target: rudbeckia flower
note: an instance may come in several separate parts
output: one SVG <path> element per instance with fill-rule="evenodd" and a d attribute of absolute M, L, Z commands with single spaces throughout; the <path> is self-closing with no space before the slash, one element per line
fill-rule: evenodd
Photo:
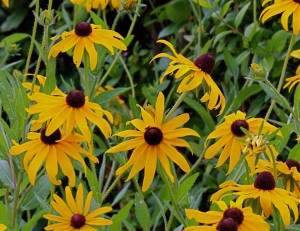
<path fill-rule="evenodd" d="M 214 131 L 208 135 L 207 140 L 212 139 L 219 139 L 207 149 L 204 155 L 205 158 L 210 159 L 217 155 L 221 149 L 222 150 L 219 157 L 216 167 L 222 166 L 226 161 L 229 157 L 229 165 L 228 174 L 232 171 L 240 159 L 243 148 L 243 143 L 235 138 L 246 138 L 246 136 L 240 127 L 242 127 L 247 130 L 248 130 L 250 134 L 254 133 L 257 134 L 262 123 L 263 123 L 263 127 L 260 133 L 263 135 L 267 133 L 273 133 L 277 128 L 261 118 L 254 118 L 246 119 L 246 114 L 238 110 L 236 114 L 235 113 L 225 116 L 225 120 L 223 123 L 216 127 L 215 131 Z"/>
<path fill-rule="evenodd" d="M 300 66 L 297 68 L 296 75 L 288 78 L 286 78 L 286 83 L 283 88 L 285 88 L 289 87 L 289 91 L 291 91 L 291 90 L 294 86 L 300 82 Z"/>
<path fill-rule="evenodd" d="M 42 217 L 51 221 L 55 221 L 56 223 L 48 225 L 44 230 L 51 231 L 92 231 L 97 230 L 93 227 L 98 226 L 108 226 L 114 224 L 111 220 L 101 217 L 98 215 L 106 213 L 112 210 L 112 207 L 109 206 L 97 208 L 96 210 L 89 212 L 91 206 L 92 196 L 94 192 L 90 191 L 85 198 L 84 196 L 84 192 L 82 184 L 79 184 L 75 199 L 73 196 L 70 187 L 65 187 L 66 203 L 62 198 L 55 194 L 53 197 L 54 199 L 51 203 L 52 206 L 58 214 L 58 215 L 47 214 Z"/>
<path fill-rule="evenodd" d="M 1 224 L 0 225 L 0 231 L 5 231 L 7 228 L 5 225 Z"/>
<path fill-rule="evenodd" d="M 276 161 L 276 171 L 279 178 L 281 178 L 286 190 L 293 192 L 299 197 L 300 197 L 300 165 L 298 161 L 290 159 L 284 162 L 280 161 Z M 273 164 L 265 160 L 260 159 L 257 164 L 256 170 L 257 172 L 268 171 L 272 173 L 273 173 Z"/>
<path fill-rule="evenodd" d="M 260 19 L 263 23 L 268 19 L 274 16 L 282 13 L 281 19 L 281 23 L 283 27 L 287 32 L 288 30 L 288 19 L 292 14 L 292 22 L 293 34 L 297 35 L 299 33 L 300 29 L 300 19 L 299 21 L 300 15 L 300 2 L 297 0 L 275 0 L 274 4 L 271 5 L 265 8 L 262 12 L 260 16 Z M 263 6 L 267 3 L 271 1 L 272 0 L 264 0 L 263 2 Z"/>
<path fill-rule="evenodd" d="M 186 216 L 190 219 L 195 219 L 199 223 L 208 224 L 212 226 L 191 226 L 184 229 L 184 231 L 225 231 L 232 230 L 236 231 L 255 230 L 259 227 L 261 231 L 269 231 L 270 227 L 268 223 L 264 221 L 262 217 L 258 215 L 254 214 L 251 207 L 242 207 L 243 200 L 240 196 L 236 202 L 230 200 L 230 206 L 228 207 L 225 202 L 221 201 L 214 202 L 217 204 L 221 211 L 214 211 L 202 212 L 197 210 L 189 209 L 185 209 Z"/>
<path fill-rule="evenodd" d="M 141 107 L 140 107 L 142 119 L 135 119 L 129 122 L 139 130 L 128 130 L 116 133 L 116 136 L 127 138 L 128 137 L 134 137 L 134 138 L 123 142 L 107 150 L 106 153 L 112 153 L 131 150 L 134 149 L 128 162 L 117 170 L 116 174 L 120 175 L 129 168 L 133 166 L 126 181 L 128 181 L 144 168 L 144 178 L 142 187 L 142 191 L 146 191 L 150 186 L 153 180 L 158 159 L 164 170 L 172 182 L 175 180 L 170 170 L 170 166 L 169 159 L 175 163 L 185 172 L 189 172 L 190 168 L 186 159 L 173 146 L 185 147 L 191 149 L 189 144 L 184 140 L 179 137 L 188 136 L 200 136 L 194 130 L 187 128 L 177 128 L 185 124 L 189 119 L 189 115 L 186 113 L 175 117 L 165 122 L 163 121 L 164 117 L 164 95 L 160 92 L 158 95 L 155 107 L 155 111 L 147 111 Z"/>
<path fill-rule="evenodd" d="M 168 67 L 163 75 L 160 80 L 160 83 L 162 83 L 165 76 L 175 73 L 174 78 L 177 79 L 182 78 L 181 82 L 178 87 L 177 92 L 181 93 L 185 91 L 190 91 L 196 88 L 201 85 L 203 80 L 208 86 L 208 90 L 200 100 L 203 102 L 208 102 L 207 106 L 209 110 L 221 108 L 219 115 L 223 112 L 226 103 L 225 98 L 220 90 L 210 75 L 215 63 L 214 57 L 210 54 L 205 54 L 200 56 L 193 62 L 186 58 L 182 55 L 176 52 L 172 44 L 165 40 L 159 40 L 156 42 L 162 43 L 168 46 L 171 50 L 175 56 L 165 53 L 161 53 L 155 56 L 150 62 L 158 58 L 167 58 L 171 60 Z"/>
<path fill-rule="evenodd" d="M 294 224 L 298 219 L 298 205 L 300 200 L 296 198 L 296 195 L 284 189 L 277 188 L 273 175 L 269 172 L 265 171 L 266 172 L 260 172 L 255 179 L 254 184 L 250 185 L 242 185 L 238 184 L 231 180 L 225 182 L 220 185 L 221 189 L 212 195 L 211 201 L 214 202 L 228 195 L 237 195 L 245 199 L 258 199 L 264 215 L 268 217 L 272 214 L 273 206 L 277 208 L 286 227 L 290 224 L 290 208 L 293 212 L 294 216 Z M 229 192 L 226 194 L 224 193 Z"/>
<path fill-rule="evenodd" d="M 74 188 L 76 178 L 74 168 L 70 158 L 78 161 L 82 166 L 86 175 L 86 165 L 84 160 L 80 153 L 86 156 L 94 162 L 98 162 L 97 158 L 93 156 L 87 151 L 82 148 L 79 143 L 85 141 L 84 137 L 77 134 L 71 135 L 66 135 L 58 129 L 47 137 L 45 129 L 42 129 L 40 133 L 33 132 L 29 132 L 27 138 L 29 141 L 20 145 L 15 142 L 15 145 L 11 147 L 9 151 L 11 155 L 19 155 L 25 152 L 23 163 L 25 169 L 28 174 L 29 180 L 32 185 L 34 185 L 36 180 L 36 176 L 39 169 L 44 162 L 47 174 L 51 182 L 56 185 L 61 184 L 61 181 L 56 179 L 59 165 L 64 175 L 68 177 L 70 186 Z"/>
<path fill-rule="evenodd" d="M 2 0 L 3 4 L 7 7 L 9 7 L 9 0 Z"/>
<path fill-rule="evenodd" d="M 35 122 L 43 123 L 47 121 L 49 122 L 47 126 L 46 135 L 48 136 L 54 132 L 63 125 L 65 125 L 66 133 L 70 134 L 75 127 L 79 129 L 89 143 L 91 139 L 91 133 L 87 123 L 89 121 L 97 125 L 105 137 L 108 138 L 111 134 L 111 128 L 109 124 L 103 117 L 104 114 L 111 123 L 113 119 L 111 113 L 107 111 L 102 109 L 101 106 L 95 103 L 89 102 L 88 97 L 84 96 L 83 92 L 78 90 L 74 90 L 65 95 L 66 94 L 61 95 L 53 96 L 42 93 L 33 93 L 29 98 L 37 103 L 31 106 L 27 110 L 29 114 L 35 114 L 40 113 L 38 118 Z"/>
<path fill-rule="evenodd" d="M 99 25 L 90 24 L 86 22 L 79 22 L 72 31 L 64 32 L 60 35 L 55 37 L 57 40 L 60 36 L 62 40 L 52 46 L 49 52 L 48 59 L 52 56 L 55 57 L 61 52 L 65 52 L 69 50 L 74 47 L 73 59 L 75 66 L 79 67 L 82 61 L 83 54 L 86 50 L 89 56 L 90 68 L 92 71 L 97 67 L 98 54 L 95 47 L 95 44 L 100 44 L 107 48 L 113 56 L 114 52 L 114 47 L 115 47 L 121 50 L 127 50 L 126 46 L 122 41 L 124 38 L 118 33 L 114 31 L 110 30 L 104 29 Z"/>

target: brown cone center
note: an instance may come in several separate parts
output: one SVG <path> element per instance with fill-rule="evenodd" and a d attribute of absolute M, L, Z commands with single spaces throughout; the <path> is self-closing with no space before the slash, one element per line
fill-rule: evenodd
<path fill-rule="evenodd" d="M 155 127 L 147 127 L 145 132 L 144 134 L 144 138 L 146 142 L 150 145 L 157 145 L 161 142 L 163 138 L 163 134 L 161 130 L 159 128 Z"/>

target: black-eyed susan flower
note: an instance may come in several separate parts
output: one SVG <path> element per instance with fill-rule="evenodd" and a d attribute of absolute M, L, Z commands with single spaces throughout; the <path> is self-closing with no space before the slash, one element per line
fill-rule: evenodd
<path fill-rule="evenodd" d="M 2 0 L 3 4 L 7 7 L 9 7 L 9 0 Z"/>
<path fill-rule="evenodd" d="M 296 195 L 286 190 L 281 188 L 277 188 L 273 175 L 269 172 L 265 171 L 266 172 L 260 172 L 256 177 L 254 184 L 250 185 L 241 185 L 231 180 L 225 182 L 220 185 L 221 189 L 212 195 L 211 200 L 213 202 L 218 200 L 228 195 L 237 195 L 245 199 L 258 199 L 264 215 L 268 217 L 272 214 L 273 206 L 277 208 L 286 227 L 290 224 L 290 208 L 293 212 L 294 216 L 294 224 L 298 219 L 298 205 L 300 200 L 296 198 Z"/>
<path fill-rule="evenodd" d="M 48 59 L 52 56 L 55 57 L 61 52 L 66 52 L 74 47 L 73 58 L 74 64 L 78 67 L 80 66 L 85 50 L 89 56 L 90 68 L 92 71 L 97 67 L 98 54 L 95 47 L 95 44 L 100 44 L 107 48 L 113 56 L 114 52 L 114 47 L 123 50 L 127 50 L 126 46 L 122 41 L 124 38 L 118 33 L 112 30 L 102 29 L 101 25 L 96 25 L 85 22 L 79 22 L 72 31 L 64 32 L 60 35 L 55 37 L 57 40 L 60 36 L 62 40 L 52 46 L 49 52 Z"/>
<path fill-rule="evenodd" d="M 67 186 L 65 189 L 66 203 L 62 198 L 55 194 L 54 194 L 53 198 L 55 199 L 51 202 L 52 207 L 54 208 L 58 215 L 48 214 L 44 215 L 44 218 L 56 222 L 45 227 L 45 230 L 50 231 L 96 231 L 95 226 L 108 226 L 114 224 L 111 220 L 98 216 L 104 214 L 112 210 L 113 209 L 109 206 L 97 208 L 96 210 L 90 211 L 91 204 L 93 192 L 91 191 L 84 198 L 84 192 L 82 184 L 79 184 L 75 199 L 73 196 L 70 187 Z"/>
<path fill-rule="evenodd" d="M 300 197 L 300 165 L 298 161 L 290 159 L 284 162 L 280 161 L 276 161 L 276 171 L 279 178 L 281 178 L 283 183 L 286 190 L 293 192 L 299 197 Z M 273 173 L 273 164 L 268 161 L 260 159 L 257 164 L 256 170 L 257 172 L 268 171 L 272 173 Z"/>
<path fill-rule="evenodd" d="M 270 227 L 268 223 L 264 221 L 262 217 L 258 215 L 254 214 L 251 207 L 243 207 L 243 198 L 238 198 L 236 202 L 230 200 L 230 207 L 223 201 L 217 201 L 215 202 L 221 211 L 214 211 L 202 212 L 197 210 L 189 209 L 185 209 L 186 216 L 190 219 L 195 219 L 199 223 L 206 224 L 202 230 L 203 225 L 197 226 L 191 226 L 184 229 L 184 231 L 203 231 L 201 230 L 210 231 L 232 231 L 236 231 L 255 230 L 259 226 L 261 231 L 269 231 Z M 206 226 L 210 224 L 212 226 Z"/>
<path fill-rule="evenodd" d="M 174 74 L 174 78 L 177 79 L 181 78 L 182 79 L 177 89 L 177 93 L 181 93 L 185 91 L 190 91 L 196 88 L 201 85 L 203 81 L 208 85 L 208 90 L 200 100 L 203 102 L 208 102 L 207 106 L 209 110 L 221 108 L 219 115 L 223 112 L 226 103 L 224 96 L 210 75 L 215 63 L 215 59 L 211 54 L 207 53 L 200 56 L 193 62 L 186 58 L 182 55 L 176 52 L 172 44 L 165 40 L 159 40 L 156 42 L 162 43 L 166 45 L 170 48 L 174 55 L 175 56 L 165 53 L 161 53 L 155 56 L 150 62 L 158 58 L 167 58 L 171 60 L 171 61 L 163 76 L 161 77 L 160 82 L 161 83 L 166 75 Z"/>
<path fill-rule="evenodd" d="M 4 224 L 0 224 L 0 231 L 5 231 L 7 228 Z"/>
<path fill-rule="evenodd" d="M 48 136 L 54 132 L 63 125 L 65 126 L 66 133 L 70 134 L 75 127 L 79 129 L 88 142 L 91 140 L 91 133 L 87 121 L 91 122 L 98 126 L 102 133 L 107 139 L 111 134 L 111 128 L 109 124 L 103 117 L 104 114 L 111 123 L 113 119 L 111 113 L 101 108 L 101 106 L 95 103 L 90 102 L 86 96 L 81 91 L 77 90 L 73 90 L 67 94 L 53 96 L 42 93 L 33 93 L 29 98 L 37 103 L 31 106 L 27 110 L 29 114 L 35 114 L 39 113 L 39 118 L 35 121 L 38 122 L 43 123 L 48 121 L 49 122 L 47 126 L 46 135 Z"/>
<path fill-rule="evenodd" d="M 277 128 L 261 118 L 254 118 L 246 119 L 246 114 L 238 110 L 237 113 L 233 113 L 224 117 L 226 119 L 223 123 L 216 127 L 215 131 L 214 131 L 208 135 L 207 140 L 212 139 L 219 139 L 207 149 L 204 155 L 205 158 L 210 159 L 217 155 L 221 151 L 216 167 L 222 166 L 226 161 L 229 157 L 229 166 L 228 173 L 230 173 L 236 165 L 240 159 L 242 153 L 243 147 L 243 143 L 235 138 L 246 138 L 245 134 L 240 127 L 242 127 L 247 130 L 248 130 L 250 134 L 254 133 L 257 134 L 263 122 L 263 127 L 260 134 L 273 133 Z"/>
<path fill-rule="evenodd" d="M 47 136 L 45 129 L 42 129 L 40 133 L 34 132 L 29 132 L 27 137 L 28 141 L 20 145 L 14 142 L 15 145 L 11 147 L 9 151 L 11 155 L 19 155 L 25 152 L 23 163 L 25 169 L 28 174 L 29 180 L 32 185 L 35 184 L 37 172 L 43 163 L 45 162 L 45 167 L 48 177 L 53 184 L 58 185 L 62 182 L 56 178 L 58 171 L 58 165 L 64 174 L 64 175 L 68 177 L 70 186 L 74 188 L 76 178 L 73 165 L 70 159 L 77 160 L 82 166 L 86 174 L 86 164 L 81 154 L 82 154 L 90 159 L 94 162 L 98 162 L 97 158 L 93 156 L 87 151 L 80 147 L 80 142 L 85 142 L 85 138 L 77 134 L 71 135 L 72 134 L 66 135 L 58 129 L 51 134 Z"/>
<path fill-rule="evenodd" d="M 273 4 L 265 8 L 262 12 L 260 16 L 260 19 L 263 23 L 268 19 L 274 16 L 282 13 L 281 19 L 281 23 L 283 27 L 287 32 L 288 30 L 288 20 L 291 15 L 292 15 L 292 22 L 293 34 L 297 35 L 299 33 L 300 29 L 300 19 L 299 21 L 300 15 L 300 4 L 299 0 L 276 0 Z M 272 0 L 264 0 L 263 5 L 263 6 L 269 2 Z"/>
<path fill-rule="evenodd" d="M 189 144 L 184 140 L 179 137 L 188 136 L 200 136 L 194 130 L 187 128 L 178 128 L 189 120 L 189 115 L 186 113 L 175 117 L 165 122 L 163 121 L 164 117 L 164 95 L 160 92 L 158 95 L 155 107 L 155 111 L 147 111 L 141 107 L 140 107 L 142 119 L 133 119 L 130 123 L 139 130 L 128 130 L 116 133 L 116 136 L 127 138 L 128 137 L 134 137 L 134 138 L 123 142 L 107 150 L 106 153 L 112 153 L 131 150 L 134 149 L 127 163 L 117 170 L 116 174 L 119 175 L 132 166 L 130 173 L 126 181 L 130 180 L 133 177 L 144 168 L 144 178 L 142 188 L 145 192 L 150 186 L 153 180 L 156 169 L 157 159 L 160 162 L 164 170 L 172 182 L 175 180 L 170 170 L 170 166 L 169 159 L 175 163 L 185 172 L 189 172 L 190 168 L 186 159 L 173 146 L 185 147 L 191 149 Z"/>
<path fill-rule="evenodd" d="M 286 78 L 286 83 L 283 88 L 285 88 L 289 87 L 289 91 L 291 91 L 291 90 L 294 86 L 300 82 L 300 66 L 299 66 L 296 71 L 296 75 L 288 78 Z"/>

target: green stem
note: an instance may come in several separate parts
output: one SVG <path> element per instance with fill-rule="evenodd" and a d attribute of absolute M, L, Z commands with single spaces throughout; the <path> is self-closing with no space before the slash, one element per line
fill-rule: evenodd
<path fill-rule="evenodd" d="M 122 13 L 120 12 L 118 12 L 114 20 L 112 25 L 111 30 L 115 30 L 118 22 Z"/>
<path fill-rule="evenodd" d="M 105 184 L 103 189 L 103 193 L 106 192 L 109 185 L 114 175 L 115 175 L 116 161 L 113 161 L 113 163 L 108 176 Z"/>
<path fill-rule="evenodd" d="M 117 183 L 118 183 L 122 176 L 123 175 L 120 175 L 116 177 L 116 178 L 110 186 L 105 192 L 102 198 L 102 202 L 107 198 L 110 193 L 115 187 Z"/>
<path fill-rule="evenodd" d="M 127 75 L 129 79 L 130 84 L 132 93 L 132 97 L 135 98 L 135 92 L 133 78 L 130 72 L 127 67 L 126 63 L 125 63 L 123 58 L 120 56 L 119 58 L 122 64 Z"/>
<path fill-rule="evenodd" d="M 22 169 L 19 173 L 18 178 L 17 184 L 16 187 L 14 194 L 13 213 L 12 211 L 12 229 L 15 230 L 16 223 L 17 217 L 18 206 L 19 194 L 22 181 L 24 172 Z"/>
<path fill-rule="evenodd" d="M 294 45 L 295 36 L 296 35 L 292 34 L 289 46 L 286 55 L 282 69 L 280 79 L 276 90 L 279 94 L 280 92 L 285 78 L 286 68 L 287 70 L 288 61 L 290 57 L 290 54 L 292 50 L 293 45 Z M 271 104 L 266 114 L 265 119 L 267 120 L 269 118 L 272 111 L 275 105 L 275 101 L 274 98 L 271 102 Z"/>
<path fill-rule="evenodd" d="M 166 175 L 165 171 L 162 168 L 161 170 L 161 174 L 162 178 L 165 183 L 167 187 L 167 189 L 170 195 L 173 206 L 172 208 L 174 208 L 177 213 L 178 217 L 179 217 L 180 221 L 184 226 L 185 227 L 189 226 L 188 225 L 183 216 L 178 206 L 178 202 L 177 202 L 174 194 L 170 183 L 169 180 Z"/>
<path fill-rule="evenodd" d="M 253 0 L 253 21 L 255 25 L 257 21 L 257 0 Z"/>
<path fill-rule="evenodd" d="M 169 121 L 168 120 L 173 114 L 177 109 L 181 103 L 188 92 L 187 91 L 183 91 L 185 92 L 182 92 L 180 96 L 175 103 L 171 109 L 168 113 L 165 118 L 165 121 Z"/>
<path fill-rule="evenodd" d="M 30 45 L 29 48 L 28 54 L 26 62 L 24 71 L 23 82 L 25 82 L 27 76 L 24 74 L 27 74 L 29 69 L 30 61 L 33 51 L 35 39 L 36 37 L 37 27 L 38 23 L 37 18 L 35 18 L 32 32 Z M 39 12 L 39 0 L 36 0 L 36 3 L 35 12 L 37 16 Z"/>
<path fill-rule="evenodd" d="M 271 149 L 268 145 L 267 149 L 268 148 L 271 154 L 272 161 L 273 167 L 274 181 L 275 179 L 276 185 L 278 185 L 277 174 L 276 162 L 276 158 L 272 149 L 272 147 Z"/>
<path fill-rule="evenodd" d="M 50 193 L 49 204 L 53 201 L 53 197 L 55 190 L 55 185 L 53 184 L 51 184 L 51 189 Z M 52 214 L 53 210 L 53 208 L 51 205 L 49 208 L 49 214 Z M 50 222 L 52 221 L 48 220 L 48 224 L 46 225 L 50 225 L 52 223 Z"/>
<path fill-rule="evenodd" d="M 239 176 L 243 168 L 245 161 L 245 159 L 243 159 L 242 162 L 239 167 L 232 180 L 235 182 L 237 182 Z"/>
<path fill-rule="evenodd" d="M 83 56 L 84 62 L 84 74 L 85 90 L 85 95 L 87 95 L 88 97 L 89 93 L 89 79 L 88 75 L 89 71 L 88 62 L 88 58 L 86 52 L 84 52 L 84 58 Z"/>
<path fill-rule="evenodd" d="M 52 10 L 52 6 L 53 0 L 49 0 L 48 7 L 48 11 L 51 11 Z"/>

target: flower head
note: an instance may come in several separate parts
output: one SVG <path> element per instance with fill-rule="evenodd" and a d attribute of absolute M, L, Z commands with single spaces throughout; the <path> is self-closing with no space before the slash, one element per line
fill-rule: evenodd
<path fill-rule="evenodd" d="M 187 172 L 191 171 L 189 165 L 185 158 L 174 148 L 174 146 L 185 147 L 191 149 L 188 143 L 179 137 L 190 136 L 199 136 L 194 130 L 187 128 L 178 128 L 189 120 L 189 114 L 183 114 L 175 117 L 164 123 L 163 121 L 164 113 L 164 95 L 159 92 L 156 103 L 154 116 L 150 113 L 141 107 L 142 120 L 140 119 L 135 119 L 129 122 L 139 130 L 128 130 L 116 133 L 115 135 L 121 137 L 134 137 L 134 138 L 121 143 L 107 150 L 106 153 L 111 153 L 125 151 L 134 149 L 128 162 L 117 170 L 116 174 L 119 175 L 121 174 L 130 167 L 133 166 L 127 179 L 127 182 L 140 171 L 145 168 L 142 190 L 145 191 L 149 188 L 153 180 L 156 168 L 157 160 L 158 159 L 169 178 L 173 182 L 174 178 L 170 170 L 169 159 L 176 163 L 183 171 Z"/>
<path fill-rule="evenodd" d="M 292 23 L 293 32 L 296 36 L 299 33 L 300 29 L 300 20 L 299 22 L 300 14 L 300 1 L 298 0 L 276 0 L 273 4 L 265 8 L 262 12 L 260 16 L 260 19 L 263 23 L 268 19 L 278 14 L 282 14 L 281 19 L 281 23 L 283 27 L 287 32 L 288 30 L 288 18 L 292 15 L 293 18 Z M 269 0 L 264 0 L 263 5 L 271 1 Z"/>
<path fill-rule="evenodd" d="M 236 202 L 230 200 L 230 206 L 227 206 L 225 202 L 221 201 L 214 202 L 217 204 L 221 211 L 214 211 L 202 212 L 197 210 L 189 209 L 185 209 L 186 214 L 189 219 L 194 219 L 200 223 L 211 225 L 212 226 L 204 226 L 193 226 L 185 228 L 184 231 L 199 231 L 203 230 L 208 231 L 227 231 L 231 230 L 236 231 L 250 230 L 254 230 L 258 227 L 260 227 L 261 231 L 269 231 L 270 229 L 269 224 L 264 221 L 262 217 L 253 213 L 251 207 L 242 207 L 243 202 L 243 198 L 238 198 Z"/>
<path fill-rule="evenodd" d="M 296 75 L 288 78 L 286 78 L 286 83 L 283 88 L 285 88 L 289 87 L 289 91 L 291 91 L 291 90 L 296 84 L 300 82 L 300 67 L 299 65 L 296 71 Z"/>
<path fill-rule="evenodd" d="M 286 226 L 290 224 L 290 214 L 289 209 L 293 210 L 294 218 L 294 222 L 296 222 L 298 218 L 298 204 L 300 201 L 296 198 L 294 194 L 283 189 L 277 187 L 273 175 L 269 172 L 260 172 L 255 179 L 254 184 L 250 185 L 242 185 L 238 184 L 231 180 L 227 181 L 220 185 L 221 189 L 212 195 L 211 200 L 213 202 L 222 198 L 228 195 L 237 195 L 245 199 L 259 199 L 260 205 L 265 216 L 268 217 L 272 214 L 272 205 L 277 208 L 281 216 L 283 221 Z M 231 193 L 225 193 L 230 192 Z"/>
<path fill-rule="evenodd" d="M 221 149 L 222 150 L 219 157 L 216 167 L 222 166 L 229 157 L 229 165 L 228 174 L 232 171 L 240 159 L 243 148 L 243 143 L 236 138 L 241 138 L 245 139 L 246 136 L 241 128 L 245 129 L 250 133 L 258 133 L 261 125 L 263 123 L 261 134 L 273 133 L 277 128 L 261 118 L 254 118 L 246 119 L 246 114 L 240 111 L 236 111 L 238 112 L 225 116 L 225 120 L 223 123 L 216 127 L 215 131 L 214 131 L 208 135 L 207 140 L 212 139 L 218 139 L 217 142 L 209 147 L 204 154 L 205 158 L 210 159 L 217 155 Z"/>
<path fill-rule="evenodd" d="M 45 93 L 33 93 L 29 98 L 37 103 L 29 107 L 28 112 L 30 114 L 34 114 L 39 113 L 39 118 L 35 121 L 42 123 L 48 121 L 48 126 L 46 132 L 46 136 L 51 134 L 63 125 L 65 125 L 66 133 L 70 134 L 75 127 L 79 129 L 89 143 L 91 139 L 91 133 L 89 128 L 87 124 L 87 120 L 93 123 L 102 131 L 103 135 L 107 138 L 111 135 L 111 128 L 109 124 L 103 117 L 104 114 L 111 123 L 113 121 L 111 113 L 101 108 L 101 106 L 95 103 L 89 102 L 88 98 L 80 90 L 74 90 L 66 94 L 54 96 L 43 94 Z"/>
<path fill-rule="evenodd" d="M 11 155 L 19 155 L 25 152 L 23 163 L 25 169 L 28 174 L 29 180 L 33 186 L 35 183 L 37 173 L 41 165 L 45 162 L 45 166 L 47 174 L 51 182 L 56 185 L 61 184 L 61 181 L 56 179 L 59 165 L 64 175 L 68 177 L 70 186 L 74 187 L 76 178 L 73 165 L 71 162 L 70 158 L 78 161 L 82 166 L 86 174 L 86 165 L 84 160 L 80 153 L 86 156 L 94 162 L 98 162 L 97 158 L 93 156 L 87 151 L 82 148 L 79 143 L 85 141 L 84 137 L 77 134 L 71 135 L 66 135 L 58 129 L 49 135 L 46 135 L 46 129 L 42 129 L 40 133 L 34 132 L 30 132 L 27 137 L 28 141 L 20 145 L 15 142 L 15 145 L 11 147 L 9 151 Z"/>
<path fill-rule="evenodd" d="M 77 191 L 76 196 L 76 200 L 73 196 L 70 187 L 67 186 L 65 189 L 66 198 L 66 202 L 61 198 L 58 195 L 54 194 L 54 201 L 51 202 L 52 207 L 55 209 L 58 215 L 47 214 L 43 217 L 49 220 L 57 222 L 58 223 L 51 224 L 44 228 L 47 230 L 55 231 L 57 230 L 74 231 L 79 231 L 96 230 L 93 226 L 105 226 L 112 225 L 112 221 L 106 218 L 98 217 L 101 214 L 107 213 L 113 209 L 109 206 L 105 207 L 101 207 L 93 211 L 89 212 L 91 206 L 91 202 L 93 193 L 94 192 L 90 191 L 84 200 L 84 192 L 82 184 L 80 184 Z"/>
<path fill-rule="evenodd" d="M 121 0 L 121 3 L 123 7 L 125 10 L 130 10 L 128 11 L 134 10 L 137 4 L 137 0 Z"/>
<path fill-rule="evenodd" d="M 7 7 L 9 7 L 9 0 L 2 0 L 3 4 Z"/>
<path fill-rule="evenodd" d="M 114 47 L 115 47 L 121 50 L 127 50 L 126 45 L 121 40 L 125 39 L 117 32 L 111 30 L 103 29 L 100 25 L 96 25 L 85 22 L 79 22 L 72 31 L 64 32 L 60 35 L 54 38 L 58 39 L 60 37 L 63 39 L 51 47 L 48 58 L 52 56 L 55 57 L 61 52 L 65 52 L 69 50 L 74 47 L 73 59 L 75 66 L 79 67 L 82 61 L 83 54 L 86 50 L 89 56 L 90 68 L 93 71 L 97 65 L 98 55 L 94 44 L 100 44 L 106 47 L 110 51 L 113 56 L 114 52 Z"/>
<path fill-rule="evenodd" d="M 5 231 L 7 228 L 5 225 L 1 224 L 0 225 L 0 231 Z"/>
<path fill-rule="evenodd" d="M 216 84 L 211 77 L 210 74 L 212 70 L 215 63 L 214 57 L 210 54 L 204 54 L 199 57 L 193 62 L 189 60 L 182 55 L 176 52 L 172 44 L 165 40 L 159 40 L 156 42 L 162 43 L 166 45 L 170 48 L 174 55 L 174 57 L 166 53 L 161 53 L 155 56 L 151 61 L 158 58 L 167 58 L 171 60 L 171 61 L 163 76 L 161 77 L 160 82 L 162 82 L 165 76 L 171 74 L 175 72 L 174 78 L 177 79 L 182 78 L 182 80 L 178 87 L 177 92 L 180 93 L 186 91 L 190 91 L 196 88 L 201 85 L 203 80 L 208 86 L 208 90 L 200 100 L 203 102 L 208 102 L 208 106 L 209 110 L 221 108 L 219 115 L 222 113 L 225 107 L 225 98 L 220 90 Z"/>

